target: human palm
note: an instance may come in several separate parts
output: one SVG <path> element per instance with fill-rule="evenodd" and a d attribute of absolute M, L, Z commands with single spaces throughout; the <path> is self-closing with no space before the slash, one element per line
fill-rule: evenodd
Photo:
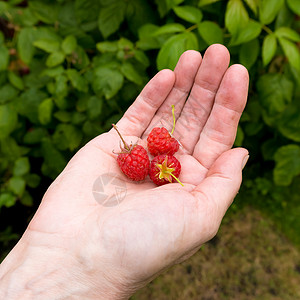
<path fill-rule="evenodd" d="M 153 127 L 164 125 L 170 130 L 172 126 L 171 105 L 175 105 L 176 125 L 174 135 L 181 143 L 180 150 L 175 154 L 182 166 L 180 177 L 183 187 L 177 183 L 169 184 L 158 187 L 147 178 L 144 182 L 138 183 L 129 180 L 119 169 L 114 152 L 118 152 L 119 138 L 114 129 L 93 139 L 74 156 L 65 169 L 49 188 L 25 235 L 38 246 L 59 247 L 67 255 L 83 261 L 80 272 L 93 271 L 93 283 L 100 291 L 103 281 L 99 279 L 99 286 L 97 287 L 97 278 L 106 277 L 105 281 L 112 289 L 121 290 L 124 295 L 129 294 L 146 283 L 165 268 L 190 256 L 205 242 L 211 238 L 217 231 L 223 216 L 237 192 L 241 182 L 241 173 L 243 161 L 247 155 L 247 150 L 241 148 L 231 149 L 235 138 L 238 122 L 246 102 L 248 87 L 248 75 L 246 69 L 239 65 L 234 65 L 229 68 L 229 54 L 226 48 L 220 45 L 213 45 L 206 52 L 203 59 L 197 51 L 187 51 L 182 55 L 174 71 L 164 70 L 158 73 L 147 85 L 117 125 L 127 143 L 135 142 L 144 145 L 148 134 Z M 93 194 L 93 184 L 104 174 L 111 174 L 126 185 L 126 195 L 121 203 L 108 207 L 96 201 Z M 115 194 L 113 186 L 105 191 L 110 196 Z"/>

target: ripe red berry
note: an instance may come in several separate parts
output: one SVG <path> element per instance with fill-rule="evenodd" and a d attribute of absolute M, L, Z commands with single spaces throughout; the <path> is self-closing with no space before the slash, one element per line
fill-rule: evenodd
<path fill-rule="evenodd" d="M 120 137 L 125 147 L 120 147 L 122 152 L 118 153 L 117 162 L 122 172 L 129 178 L 134 181 L 140 181 L 145 179 L 149 172 L 150 161 L 147 152 L 144 147 L 140 145 L 134 144 L 136 145 L 129 145 L 125 142 L 115 125 L 113 125 Z"/>
<path fill-rule="evenodd" d="M 149 175 L 151 179 L 155 184 L 160 185 L 166 184 L 169 183 L 178 182 L 182 185 L 178 178 L 180 174 L 181 170 L 181 166 L 180 162 L 173 156 L 164 154 L 154 157 L 155 158 L 151 161 Z"/>
<path fill-rule="evenodd" d="M 147 140 L 149 153 L 150 152 L 153 156 L 155 156 L 163 154 L 173 155 L 177 152 L 179 148 L 179 144 L 177 140 L 171 136 L 167 129 L 163 127 L 162 128 L 156 127 L 152 129 L 152 130 L 148 136 Z"/>
<path fill-rule="evenodd" d="M 131 145 L 129 150 L 123 150 L 124 152 L 119 153 L 118 156 L 117 161 L 123 173 L 132 180 L 135 181 L 140 181 L 145 179 L 148 174 L 149 170 L 150 161 L 147 152 L 142 146 L 138 145 Z"/>

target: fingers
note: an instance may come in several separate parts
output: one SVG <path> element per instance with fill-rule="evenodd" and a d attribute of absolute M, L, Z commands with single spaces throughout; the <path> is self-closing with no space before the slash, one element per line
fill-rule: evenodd
<path fill-rule="evenodd" d="M 174 73 L 170 70 L 165 69 L 161 71 L 154 76 L 144 88 L 133 104 L 131 105 L 122 118 L 117 124 L 117 126 L 121 132 L 127 135 L 137 136 L 140 137 L 147 127 L 155 114 L 157 110 L 165 100 L 168 95 L 173 87 L 175 81 L 175 77 Z"/>
<path fill-rule="evenodd" d="M 202 60 L 201 54 L 198 51 L 190 50 L 183 53 L 180 58 L 175 68 L 174 73 L 176 78 L 175 83 L 173 87 L 165 101 L 159 109 L 157 113 L 150 124 L 149 129 L 145 132 L 145 136 L 156 126 L 161 127 L 162 123 L 168 130 L 172 129 L 173 122 L 172 115 L 171 106 L 175 104 L 175 116 L 177 120 L 181 112 L 183 106 L 187 98 L 194 83 L 195 77 Z"/>
<path fill-rule="evenodd" d="M 211 167 L 205 179 L 191 192 L 198 199 L 198 204 L 199 214 L 203 215 L 203 210 L 206 214 L 206 222 L 207 220 L 206 228 L 208 236 L 212 235 L 208 238 L 212 238 L 215 234 L 224 215 L 231 204 L 239 189 L 242 181 L 242 170 L 248 159 L 248 150 L 241 148 L 236 148 L 227 151 L 220 156 Z"/>
<path fill-rule="evenodd" d="M 216 95 L 214 104 L 208 119 L 202 131 L 198 142 L 195 147 L 193 155 L 203 166 L 209 169 L 216 159 L 224 152 L 232 147 L 235 139 L 238 123 L 247 100 L 249 76 L 247 70 L 242 65 L 232 65 L 226 72 Z"/>
<path fill-rule="evenodd" d="M 179 139 L 184 148 L 189 154 L 193 153 L 195 145 L 199 139 L 199 136 L 208 118 L 215 99 L 215 96 L 224 75 L 228 67 L 230 59 L 230 55 L 226 47 L 218 44 L 214 44 L 207 49 L 204 55 L 203 60 L 195 78 L 195 80 L 190 95 L 176 124 L 175 136 Z"/>

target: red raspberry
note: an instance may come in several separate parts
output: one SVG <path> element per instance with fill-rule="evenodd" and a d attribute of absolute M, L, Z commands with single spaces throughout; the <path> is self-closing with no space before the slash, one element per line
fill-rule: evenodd
<path fill-rule="evenodd" d="M 149 175 L 151 179 L 155 184 L 160 185 L 166 184 L 169 183 L 178 182 L 182 185 L 178 178 L 180 174 L 181 170 L 181 166 L 180 162 L 173 156 L 164 154 L 162 155 L 157 156 L 151 161 Z"/>
<path fill-rule="evenodd" d="M 147 175 L 148 175 L 150 162 L 147 152 L 142 146 L 138 145 L 131 145 L 129 150 L 123 150 L 124 152 L 119 153 L 118 156 L 117 161 L 123 173 L 132 180 L 135 181 L 139 181 L 144 180 Z"/>
<path fill-rule="evenodd" d="M 154 156 L 155 156 L 163 154 L 173 155 L 177 152 L 179 148 L 179 144 L 177 140 L 171 136 L 167 129 L 163 127 L 162 128 L 156 127 L 154 128 L 153 128 L 149 135 L 147 139 L 149 152 Z"/>
<path fill-rule="evenodd" d="M 140 181 L 145 179 L 149 172 L 150 161 L 147 152 L 143 146 L 137 145 L 129 145 L 126 143 L 115 125 L 113 124 L 114 129 L 116 130 L 120 137 L 125 147 L 120 147 L 121 151 L 118 155 L 117 162 L 120 167 L 121 171 L 129 178 L 134 181 Z"/>

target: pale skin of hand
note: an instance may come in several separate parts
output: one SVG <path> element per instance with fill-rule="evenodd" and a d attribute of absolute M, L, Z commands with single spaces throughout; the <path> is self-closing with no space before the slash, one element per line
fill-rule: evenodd
<path fill-rule="evenodd" d="M 188 258 L 217 233 L 222 219 L 239 189 L 242 178 L 242 170 L 248 158 L 248 150 L 241 148 L 231 149 L 234 142 L 238 123 L 247 99 L 249 78 L 247 70 L 241 65 L 229 65 L 230 58 L 228 50 L 223 45 L 211 45 L 202 58 L 199 52 L 187 51 L 180 58 L 174 71 L 162 70 L 147 84 L 136 100 L 116 125 L 128 143 L 135 142 L 144 145 L 147 135 L 153 127 L 162 125 L 172 129 L 171 105 L 175 105 L 176 125 L 174 135 L 182 144 L 176 156 L 182 164 L 180 179 L 184 187 L 176 183 L 157 187 L 148 179 L 141 183 L 131 182 L 121 172 L 116 161 L 116 156 L 112 151 L 118 152 L 120 139 L 114 129 L 93 139 L 77 153 L 47 191 L 38 210 L 22 238 L 0 266 L 0 299 L 34 299 L 93 299 L 126 299 L 168 267 Z M 92 191 L 95 180 L 105 173 L 115 174 L 119 179 L 125 181 L 127 192 L 122 202 L 112 207 L 105 207 L 95 200 Z M 113 196 L 116 189 L 109 191 Z"/>

